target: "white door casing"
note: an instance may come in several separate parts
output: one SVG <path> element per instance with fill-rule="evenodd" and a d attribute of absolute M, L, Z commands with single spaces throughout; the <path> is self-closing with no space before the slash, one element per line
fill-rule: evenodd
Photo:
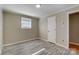
<path fill-rule="evenodd" d="M 2 52 L 2 51 L 3 43 L 2 45 L 3 37 L 3 16 L 2 9 L 0 9 L 0 56 Z"/>

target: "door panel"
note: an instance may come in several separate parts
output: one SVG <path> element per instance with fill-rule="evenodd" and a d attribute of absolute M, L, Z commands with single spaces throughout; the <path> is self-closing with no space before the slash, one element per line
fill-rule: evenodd
<path fill-rule="evenodd" d="M 56 16 L 52 16 L 54 17 L 49 17 L 48 20 L 48 41 L 54 43 L 56 43 Z"/>

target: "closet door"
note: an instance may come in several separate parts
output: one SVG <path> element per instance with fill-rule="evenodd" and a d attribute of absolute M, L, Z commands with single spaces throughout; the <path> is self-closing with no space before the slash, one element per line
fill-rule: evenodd
<path fill-rule="evenodd" d="M 53 17 L 48 17 L 48 41 L 54 43 L 56 43 L 56 16 L 51 16 Z"/>

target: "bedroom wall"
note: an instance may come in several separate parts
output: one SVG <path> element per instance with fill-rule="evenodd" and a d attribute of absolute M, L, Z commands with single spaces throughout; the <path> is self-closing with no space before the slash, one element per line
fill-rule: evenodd
<path fill-rule="evenodd" d="M 68 46 L 67 42 L 68 44 L 68 26 L 67 13 L 63 11 L 64 12 L 61 12 L 50 16 L 56 16 L 56 29 L 57 27 L 56 32 L 57 30 L 56 35 L 57 33 L 56 37 L 57 39 L 56 40 L 56 44 L 58 44 L 59 45 L 67 48 Z M 49 17 L 44 17 L 39 20 L 40 27 L 39 25 L 40 30 L 39 28 L 40 33 L 40 37 L 42 37 L 42 39 L 47 41 L 48 39 L 48 22 L 47 18 Z"/>
<path fill-rule="evenodd" d="M 56 16 L 56 22 L 57 22 L 57 26 L 56 27 L 58 28 L 56 30 L 58 32 L 56 33 L 57 34 L 56 37 L 57 38 L 56 41 L 57 43 L 55 43 L 66 48 L 69 48 L 69 18 L 68 18 L 68 14 L 77 11 L 79 12 L 79 6 L 76 7 L 73 7 L 74 8 L 66 9 L 66 10 L 63 10 L 59 12 L 54 14 L 52 13 L 52 15 L 49 15 L 49 16 Z M 40 23 L 43 23 L 44 21 L 45 25 L 44 24 L 41 24 L 40 29 L 42 29 L 42 27 L 41 26 L 43 26 L 43 28 L 44 30 L 40 30 L 40 32 L 44 32 L 45 33 L 44 38 L 46 38 L 46 40 L 49 40 L 47 38 L 48 33 L 47 33 L 47 24 L 48 24 L 47 19 L 48 17 L 42 18 L 41 20 L 43 19 L 43 21 L 40 22 Z M 40 34 L 43 35 L 43 33 Z M 44 30 L 46 30 L 44 31 Z M 42 37 L 42 36 L 41 36 Z"/>
<path fill-rule="evenodd" d="M 69 20 L 69 24 L 70 28 L 69 26 L 70 31 L 69 29 L 70 36 L 69 41 L 70 42 L 78 43 L 79 45 L 79 12 L 71 14 L 70 13 Z"/>
<path fill-rule="evenodd" d="M 78 12 L 79 10 L 79 6 L 75 7 L 74 7 L 67 10 L 64 10 L 55 14 L 54 14 L 51 16 L 55 15 L 57 19 L 56 18 L 57 24 L 57 39 L 56 40 L 58 45 L 62 46 L 66 48 L 69 48 L 69 18 L 68 14 L 72 13 L 73 12 Z"/>
<path fill-rule="evenodd" d="M 3 12 L 1 8 L 0 10 L 0 53 L 1 55 L 3 44 L 2 45 L 3 40 L 3 13 L 1 12 Z"/>
<path fill-rule="evenodd" d="M 41 19 L 40 17 L 39 24 L 39 37 L 42 39 L 47 41 L 48 37 L 48 33 L 47 35 L 48 31 L 48 26 L 47 22 L 48 22 L 46 17 L 42 17 Z"/>
<path fill-rule="evenodd" d="M 57 27 L 57 39 L 56 40 L 57 44 L 66 48 L 68 48 L 68 33 L 69 35 L 68 28 L 68 24 L 67 13 L 65 12 L 61 12 L 57 14 L 56 15 Z"/>
<path fill-rule="evenodd" d="M 4 17 L 3 20 L 4 25 L 3 23 L 4 27 L 3 25 L 4 31 L 3 36 L 4 34 L 3 40 L 4 38 L 3 43 L 6 44 L 10 44 L 15 43 L 20 41 L 29 40 L 35 38 L 39 36 L 39 32 L 38 25 L 39 20 L 36 18 L 34 18 L 29 16 L 29 19 L 30 17 L 32 20 L 32 29 L 21 29 L 21 25 L 20 27 L 21 23 L 21 19 L 19 18 L 22 16 L 27 18 L 28 16 L 14 13 L 9 12 L 5 12 L 4 10 L 3 15 Z"/>

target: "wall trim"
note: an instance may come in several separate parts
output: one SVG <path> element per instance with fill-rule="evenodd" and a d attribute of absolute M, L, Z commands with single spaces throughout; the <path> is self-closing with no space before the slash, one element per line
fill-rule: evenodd
<path fill-rule="evenodd" d="M 65 46 L 58 43 L 55 44 L 64 48 L 69 49 L 69 48 Z"/>
<path fill-rule="evenodd" d="M 53 13 L 49 14 L 48 17 L 53 15 L 56 14 L 60 13 L 61 12 L 66 11 L 79 6 L 79 5 L 74 5 L 74 6 L 67 8 L 63 9 Z"/>
<path fill-rule="evenodd" d="M 48 40 L 44 38 L 40 38 L 42 37 L 38 38 L 44 41 L 48 42 Z"/>
<path fill-rule="evenodd" d="M 29 41 L 39 39 L 44 41 L 49 42 L 49 41 L 43 38 L 33 38 L 31 39 L 20 41 L 14 43 L 8 44 L 4 44 L 3 47 L 7 47 L 8 46 L 17 44 Z M 58 43 L 54 43 L 57 45 L 63 47 L 67 49 L 69 49 L 69 48 L 62 45 Z"/>
<path fill-rule="evenodd" d="M 0 56 L 2 53 L 3 42 L 2 44 L 3 41 L 3 12 L 2 14 L 3 11 L 1 7 L 0 10 Z"/>
<path fill-rule="evenodd" d="M 71 42 L 68 43 L 73 44 L 79 46 L 79 43 Z"/>
<path fill-rule="evenodd" d="M 53 43 L 64 48 L 69 49 L 69 48 L 56 42 L 57 43 Z M 38 38 L 44 41 L 49 42 L 49 41 L 43 38 Z"/>
<path fill-rule="evenodd" d="M 26 40 L 15 42 L 16 43 L 5 44 L 2 46 L 7 47 L 8 46 L 17 44 L 29 41 L 34 40 L 39 38 L 33 38 L 31 39 Z"/>

